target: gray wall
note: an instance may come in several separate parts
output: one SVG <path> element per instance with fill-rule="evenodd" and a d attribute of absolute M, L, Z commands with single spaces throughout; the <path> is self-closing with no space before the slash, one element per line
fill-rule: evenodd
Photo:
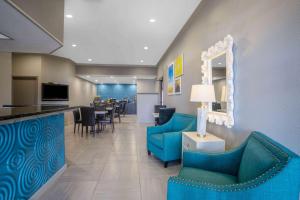
<path fill-rule="evenodd" d="M 235 126 L 231 129 L 213 124 L 208 124 L 208 131 L 226 139 L 227 149 L 236 146 L 248 136 L 251 131 L 256 130 L 266 134 L 300 154 L 300 148 L 299 144 L 300 138 L 300 106 L 298 102 L 300 98 L 300 61 L 299 57 L 300 47 L 300 0 L 242 0 L 203 0 L 195 12 L 159 63 L 158 77 L 164 74 L 164 90 L 166 91 L 167 84 L 166 69 L 168 64 L 175 59 L 178 54 L 184 53 L 184 75 L 182 81 L 182 95 L 170 96 L 165 96 L 165 101 L 168 106 L 175 106 L 178 112 L 195 113 L 197 106 L 189 101 L 191 85 L 201 83 L 201 52 L 207 49 L 218 41 L 223 39 L 228 33 L 234 37 L 235 75 L 235 93 L 234 97 L 235 103 Z"/>
<path fill-rule="evenodd" d="M 12 98 L 12 55 L 11 53 L 0 53 L 0 106 L 1 108 L 3 104 L 11 104 Z"/>
<path fill-rule="evenodd" d="M 158 93 L 158 91 L 156 89 L 156 79 L 152 80 L 153 79 L 147 80 L 149 79 L 138 79 L 136 83 L 137 85 L 137 93 Z"/>

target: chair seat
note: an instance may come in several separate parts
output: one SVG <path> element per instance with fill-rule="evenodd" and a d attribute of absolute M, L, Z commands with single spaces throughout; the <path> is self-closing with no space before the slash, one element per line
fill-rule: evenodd
<path fill-rule="evenodd" d="M 160 148 L 163 149 L 163 134 L 153 134 L 152 136 L 151 134 L 150 141 L 151 143 Z"/>
<path fill-rule="evenodd" d="M 181 177 L 185 179 L 190 179 L 202 182 L 219 185 L 234 184 L 238 183 L 237 182 L 237 177 L 235 176 L 230 175 L 222 173 L 214 172 L 201 169 L 197 168 L 183 167 L 179 173 L 179 177 Z"/>

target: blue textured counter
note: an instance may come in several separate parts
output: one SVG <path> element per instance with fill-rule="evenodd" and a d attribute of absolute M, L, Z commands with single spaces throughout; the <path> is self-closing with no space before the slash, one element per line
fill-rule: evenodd
<path fill-rule="evenodd" d="M 53 113 L 46 116 L 36 116 L 36 118 L 17 122 L 0 125 L 0 199 L 6 200 L 21 199 L 28 199 L 39 189 L 59 170 L 64 166 L 65 162 L 64 133 L 64 113 Z"/>

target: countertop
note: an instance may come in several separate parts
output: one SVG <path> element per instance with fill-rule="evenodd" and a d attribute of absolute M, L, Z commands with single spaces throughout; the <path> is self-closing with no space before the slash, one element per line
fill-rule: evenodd
<path fill-rule="evenodd" d="M 19 106 L 15 107 L 13 106 L 0 108 L 0 121 L 8 120 L 13 119 L 19 118 L 32 116 L 37 115 L 46 114 L 50 113 L 57 112 L 65 111 L 73 109 L 78 108 L 78 106 L 60 105 L 36 105 L 34 106 Z"/>

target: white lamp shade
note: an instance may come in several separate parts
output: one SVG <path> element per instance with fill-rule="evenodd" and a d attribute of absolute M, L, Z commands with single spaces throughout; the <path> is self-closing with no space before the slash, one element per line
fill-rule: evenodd
<path fill-rule="evenodd" d="M 212 85 L 192 85 L 191 95 L 190 100 L 192 102 L 205 102 L 203 103 L 215 102 L 215 95 L 214 86 Z"/>

